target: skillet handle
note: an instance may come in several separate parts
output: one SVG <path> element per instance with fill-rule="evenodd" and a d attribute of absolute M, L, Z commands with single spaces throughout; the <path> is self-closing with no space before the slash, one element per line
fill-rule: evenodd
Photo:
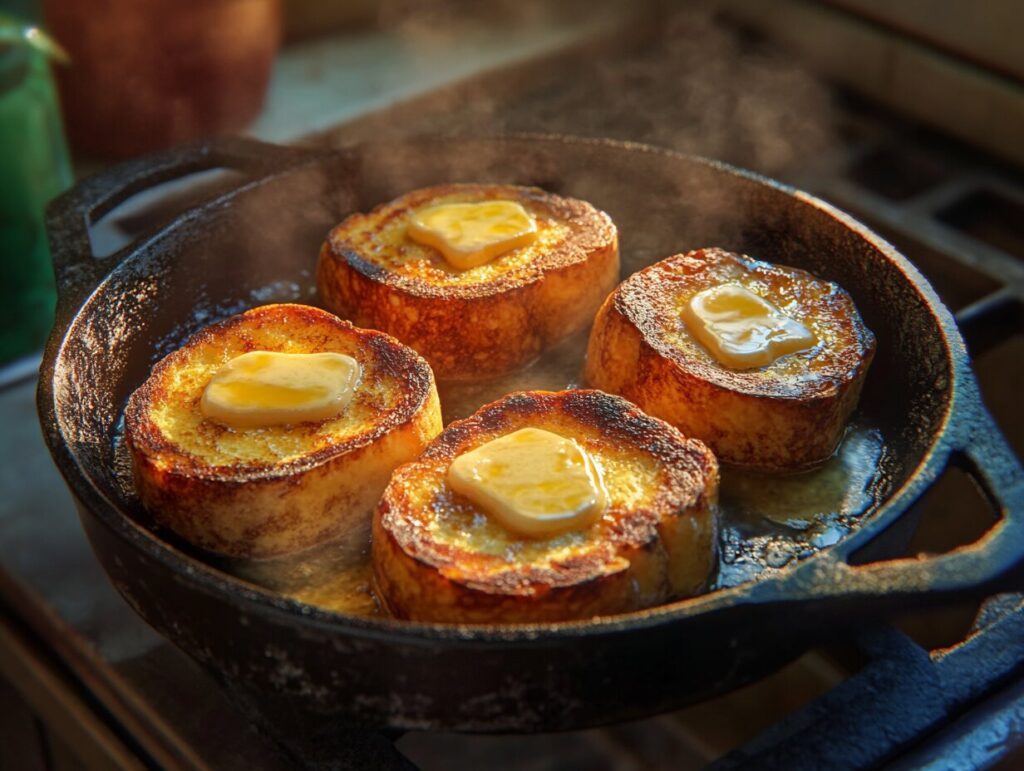
<path fill-rule="evenodd" d="M 976 482 L 998 518 L 994 525 L 977 541 L 946 554 L 922 560 L 933 575 L 933 583 L 928 590 L 939 594 L 985 596 L 1002 591 L 1024 591 L 1024 469 L 996 423 L 981 401 L 980 396 L 975 395 L 970 411 L 965 414 L 966 432 L 958 453 L 952 460 Z M 970 388 L 977 388 L 972 376 Z"/>
<path fill-rule="evenodd" d="M 788 604 L 795 598 L 807 598 L 808 603 L 876 614 L 880 611 L 896 611 L 960 599 L 986 597 L 999 592 L 1024 590 L 1024 468 L 976 394 L 965 410 L 958 441 L 954 442 L 951 462 L 959 464 L 979 485 L 999 516 L 998 521 L 977 541 L 941 555 L 902 558 L 863 565 L 852 565 L 840 558 L 810 561 L 779 582 L 764 582 L 756 593 L 761 602 Z M 964 390 L 976 390 L 972 375 L 967 375 Z"/>
<path fill-rule="evenodd" d="M 129 198 L 155 186 L 199 172 L 222 168 L 242 172 L 252 179 L 241 182 L 239 186 L 316 158 L 321 151 L 276 145 L 245 138 L 221 137 L 185 145 L 125 162 L 104 170 L 84 180 L 49 204 L 46 219 L 58 291 L 58 322 L 69 317 L 94 290 L 108 273 L 160 228 L 146 234 L 107 257 L 93 257 L 88 228 Z M 201 201 L 177 216 L 187 216 Z"/>

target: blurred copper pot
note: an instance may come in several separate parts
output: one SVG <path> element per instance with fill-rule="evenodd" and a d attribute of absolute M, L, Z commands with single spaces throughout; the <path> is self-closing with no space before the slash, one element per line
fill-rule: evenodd
<path fill-rule="evenodd" d="M 69 139 L 76 150 L 108 157 L 127 157 L 214 133 L 235 132 L 245 127 L 261 109 L 281 34 L 280 0 L 44 0 L 44 11 L 50 30 L 70 53 L 72 63 L 58 74 Z"/>

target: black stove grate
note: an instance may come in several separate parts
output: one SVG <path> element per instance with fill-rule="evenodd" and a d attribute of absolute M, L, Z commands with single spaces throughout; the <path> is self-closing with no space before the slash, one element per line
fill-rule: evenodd
<path fill-rule="evenodd" d="M 1012 594 L 993 597 L 982 608 L 976 626 L 965 641 L 952 648 L 930 653 L 901 632 L 888 626 L 868 628 L 855 641 L 869 662 L 857 673 L 813 703 L 782 720 L 758 738 L 720 759 L 710 767 L 716 771 L 756 768 L 820 769 L 869 769 L 890 761 L 907 768 L 920 768 L 928 758 L 943 759 L 944 767 L 979 768 L 995 762 L 1024 743 L 1024 700 L 1014 705 L 994 697 L 1008 687 L 1019 697 L 1021 683 L 1014 684 L 1024 673 L 1024 595 Z M 984 726 L 984 731 L 972 730 L 974 724 L 950 725 L 980 702 L 972 716 Z M 951 729 L 946 735 L 938 734 L 943 727 Z"/>

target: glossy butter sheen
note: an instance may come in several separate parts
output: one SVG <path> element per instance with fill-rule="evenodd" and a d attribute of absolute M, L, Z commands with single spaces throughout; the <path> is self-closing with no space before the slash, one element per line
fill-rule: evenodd
<path fill-rule="evenodd" d="M 818 342 L 817 337 L 807 327 L 784 314 L 770 302 L 738 284 L 729 283 L 713 287 L 697 293 L 683 306 L 682 315 L 690 331 L 712 354 L 721 364 L 734 369 L 742 369 L 765 366 L 785 355 L 812 347 Z"/>
<path fill-rule="evenodd" d="M 200 403 L 201 413 L 208 419 L 232 428 L 255 428 L 327 420 L 340 414 L 352 399 L 360 374 L 359 364 L 353 357 L 336 353 L 284 353 L 265 351 L 251 351 L 232 359 L 215 373 L 204 390 Z"/>
<path fill-rule="evenodd" d="M 429 207 L 413 212 L 408 227 L 408 235 L 415 241 L 436 248 L 453 267 L 464 270 L 480 266 L 506 252 L 532 243 L 537 238 L 537 223 L 520 203 L 506 199 L 471 203 L 447 203 Z"/>
<path fill-rule="evenodd" d="M 607 493 L 598 467 L 578 443 L 552 432 L 535 428 L 524 428 L 488 442 L 457 457 L 448 470 L 448 483 L 455 492 L 469 499 L 507 529 L 519 535 L 541 538 L 587 526 L 603 513 L 607 505 Z"/>

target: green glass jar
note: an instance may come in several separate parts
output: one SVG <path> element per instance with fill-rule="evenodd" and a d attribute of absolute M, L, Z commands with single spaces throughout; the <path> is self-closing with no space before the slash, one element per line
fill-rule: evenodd
<path fill-rule="evenodd" d="M 53 274 L 44 221 L 44 211 L 48 202 L 72 183 L 72 176 L 61 123 L 57 97 L 50 71 L 48 49 L 51 44 L 37 30 L 6 17 L 0 17 L 0 364 L 30 354 L 42 346 L 52 324 L 55 295 Z"/>

